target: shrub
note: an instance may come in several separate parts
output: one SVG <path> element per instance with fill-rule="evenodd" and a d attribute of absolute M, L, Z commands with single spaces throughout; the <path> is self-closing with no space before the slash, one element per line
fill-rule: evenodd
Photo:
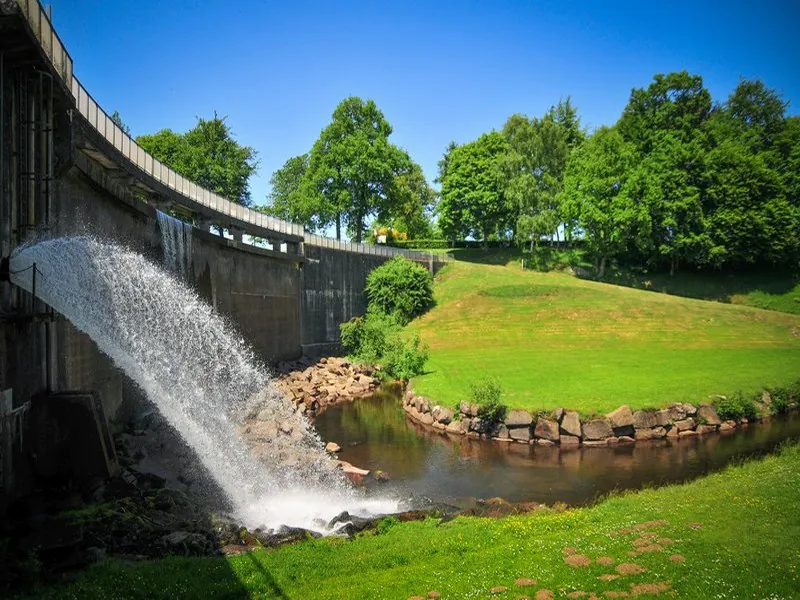
<path fill-rule="evenodd" d="M 746 418 L 751 421 L 758 417 L 756 406 L 752 398 L 746 396 L 741 392 L 737 392 L 729 397 L 720 396 L 714 403 L 718 416 L 723 420 L 732 420 L 736 421 L 742 418 Z"/>
<path fill-rule="evenodd" d="M 770 409 L 773 414 L 782 414 L 788 411 L 789 406 L 800 402 L 800 379 L 784 388 L 774 388 L 769 390 L 772 401 L 770 405 Z"/>
<path fill-rule="evenodd" d="M 402 256 L 398 255 L 372 271 L 367 278 L 366 291 L 369 302 L 369 308 L 379 310 L 389 315 L 395 315 L 402 326 L 415 317 L 422 314 L 433 304 L 432 277 L 429 271 L 424 267 Z"/>
<path fill-rule="evenodd" d="M 493 422 L 501 421 L 505 417 L 506 407 L 499 402 L 502 394 L 502 387 L 495 379 L 488 379 L 473 384 L 471 397 L 473 402 L 479 406 L 478 416 L 483 419 Z"/>
<path fill-rule="evenodd" d="M 370 309 L 365 317 L 357 317 L 340 325 L 341 340 L 350 357 L 356 362 L 381 365 L 383 371 L 392 378 L 406 380 L 422 373 L 428 357 L 427 348 L 421 344 L 418 336 L 406 340 L 402 334 L 402 327 L 395 316 L 385 314 L 379 311 Z"/>

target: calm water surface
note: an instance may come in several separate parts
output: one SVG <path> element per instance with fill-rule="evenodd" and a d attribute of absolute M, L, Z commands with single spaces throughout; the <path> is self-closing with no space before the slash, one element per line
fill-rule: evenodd
<path fill-rule="evenodd" d="M 429 431 L 409 419 L 402 409 L 399 396 L 380 393 L 371 398 L 330 408 L 316 418 L 315 425 L 323 440 L 337 442 L 342 448 L 339 458 L 365 469 L 386 471 L 392 479 L 382 489 L 410 497 L 424 497 L 434 501 L 453 502 L 466 497 L 488 498 L 499 496 L 511 501 L 564 502 L 574 505 L 585 504 L 612 490 L 633 489 L 687 480 L 721 468 L 734 461 L 770 453 L 785 439 L 800 439 L 800 417 L 798 413 L 745 428 L 729 434 L 713 434 L 674 441 L 645 442 L 627 446 L 563 450 L 511 443 L 474 440 Z"/>

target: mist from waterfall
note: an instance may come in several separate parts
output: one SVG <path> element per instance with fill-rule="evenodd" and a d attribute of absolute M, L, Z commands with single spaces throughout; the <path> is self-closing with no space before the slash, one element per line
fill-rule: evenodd
<path fill-rule="evenodd" d="M 308 422 L 274 386 L 265 368 L 256 360 L 249 345 L 185 283 L 133 251 L 85 236 L 47 240 L 18 248 L 11 256 L 12 283 L 31 292 L 33 265 L 37 268 L 36 295 L 92 338 L 103 352 L 141 388 L 162 414 L 193 449 L 230 500 L 236 514 L 248 527 L 289 525 L 324 531 L 319 519 L 328 520 L 345 509 L 359 515 L 382 514 L 397 511 L 397 502 L 386 499 L 368 499 L 352 488 L 339 471 Z M 236 432 L 245 416 L 259 410 L 261 419 L 283 425 L 264 437 L 260 453 L 269 461 L 258 460 Z"/>

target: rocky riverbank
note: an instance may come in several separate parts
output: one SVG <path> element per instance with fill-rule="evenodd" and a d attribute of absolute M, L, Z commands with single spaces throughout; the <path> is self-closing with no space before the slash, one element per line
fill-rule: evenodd
<path fill-rule="evenodd" d="M 490 421 L 481 417 L 480 406 L 463 400 L 457 410 L 436 404 L 408 389 L 403 398 L 403 408 L 410 417 L 421 424 L 448 434 L 466 436 L 470 438 L 568 448 L 613 446 L 647 440 L 668 439 L 672 440 L 718 432 L 725 433 L 750 425 L 747 418 L 723 421 L 712 404 L 702 404 L 674 403 L 661 410 L 632 410 L 626 404 L 604 416 L 582 419 L 577 412 L 560 408 L 547 413 L 535 414 L 519 409 L 509 410 L 501 421 Z M 771 395 L 766 391 L 756 403 L 758 420 L 770 418 Z"/>
<path fill-rule="evenodd" d="M 320 412 L 328 406 L 369 396 L 380 387 L 380 379 L 375 376 L 376 368 L 368 366 L 357 365 L 343 357 L 324 357 L 314 360 L 304 357 L 296 361 L 282 362 L 277 365 L 275 370 L 276 384 L 292 402 L 301 413 L 311 416 Z"/>

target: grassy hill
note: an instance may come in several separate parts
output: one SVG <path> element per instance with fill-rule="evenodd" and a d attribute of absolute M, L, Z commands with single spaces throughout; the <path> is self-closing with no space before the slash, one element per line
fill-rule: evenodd
<path fill-rule="evenodd" d="M 705 301 L 580 279 L 564 273 L 522 270 L 513 251 L 460 251 L 459 260 L 440 273 L 435 288 L 437 307 L 412 325 L 430 347 L 429 372 L 413 381 L 414 390 L 440 403 L 452 404 L 469 396 L 471 383 L 491 376 L 501 381 L 506 405 L 534 410 L 565 406 L 589 414 L 609 411 L 626 402 L 635 408 L 661 406 L 673 401 L 704 402 L 711 394 L 758 390 L 764 386 L 783 385 L 800 378 L 800 316 L 738 305 Z"/>

